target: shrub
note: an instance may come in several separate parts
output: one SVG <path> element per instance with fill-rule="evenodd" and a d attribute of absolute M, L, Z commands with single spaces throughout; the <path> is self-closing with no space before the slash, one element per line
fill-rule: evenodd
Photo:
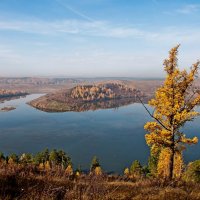
<path fill-rule="evenodd" d="M 139 161 L 137 160 L 135 160 L 132 164 L 130 168 L 130 175 L 134 176 L 135 177 L 141 177 L 143 174 L 143 170 L 141 165 Z"/>
<path fill-rule="evenodd" d="M 183 177 L 185 181 L 191 181 L 200 183 L 200 160 L 196 160 L 196 161 L 189 163 Z"/>

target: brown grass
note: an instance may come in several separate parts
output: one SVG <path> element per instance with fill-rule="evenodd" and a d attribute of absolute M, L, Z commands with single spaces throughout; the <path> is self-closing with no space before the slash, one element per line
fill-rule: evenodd
<path fill-rule="evenodd" d="M 103 176 L 87 175 L 83 174 L 78 177 L 65 175 L 64 171 L 59 168 L 47 171 L 39 171 L 35 166 L 29 165 L 24 166 L 22 165 L 8 165 L 2 164 L 0 167 L 0 199 L 4 199 L 8 200 L 12 199 L 45 200 L 59 200 L 63 199 L 70 200 L 130 200 L 166 200 L 195 200 L 200 199 L 200 184 L 188 183 L 181 181 L 175 181 L 171 182 L 167 181 L 150 178 L 146 178 L 135 180 L 128 180 L 122 176 L 115 176 L 101 175 Z"/>

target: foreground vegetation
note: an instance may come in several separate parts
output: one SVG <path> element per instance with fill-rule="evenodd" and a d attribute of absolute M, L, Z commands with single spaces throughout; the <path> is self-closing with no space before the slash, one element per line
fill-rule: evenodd
<path fill-rule="evenodd" d="M 155 176 L 153 169 L 150 161 L 148 166 L 142 166 L 137 160 L 133 162 L 131 166 L 125 169 L 123 175 L 108 174 L 103 171 L 97 157 L 94 157 L 91 162 L 90 170 L 86 171 L 82 171 L 80 167 L 74 171 L 70 157 L 63 151 L 51 150 L 45 149 L 45 150 L 34 155 L 28 154 L 23 154 L 20 156 L 13 154 L 5 156 L 0 152 L 0 199 L 61 199 L 96 200 L 105 199 L 109 200 L 148 199 L 156 200 L 157 199 L 189 199 L 193 200 L 200 199 L 200 160 L 191 163 L 187 166 L 179 179 L 169 180 Z"/>

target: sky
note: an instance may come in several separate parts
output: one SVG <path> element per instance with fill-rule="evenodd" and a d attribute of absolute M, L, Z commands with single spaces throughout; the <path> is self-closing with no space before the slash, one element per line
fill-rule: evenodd
<path fill-rule="evenodd" d="M 148 78 L 161 78 L 165 76 L 162 65 L 163 61 L 168 55 L 168 51 L 177 44 L 181 44 L 179 51 L 179 67 L 189 69 L 192 63 L 196 62 L 200 57 L 200 0 L 0 0 L 0 76 L 29 76 L 82 77 L 125 77 Z"/>

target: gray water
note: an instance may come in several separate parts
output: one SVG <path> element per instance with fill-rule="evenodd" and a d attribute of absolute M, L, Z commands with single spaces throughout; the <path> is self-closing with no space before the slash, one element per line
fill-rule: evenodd
<path fill-rule="evenodd" d="M 80 164 L 83 169 L 88 169 L 92 158 L 95 154 L 99 159 L 104 170 L 109 171 L 122 172 L 124 168 L 130 165 L 133 160 L 138 159 L 142 164 L 146 164 L 149 156 L 149 149 L 145 142 L 144 136 L 145 132 L 143 128 L 144 124 L 150 119 L 148 115 L 140 103 L 135 103 L 127 106 L 123 106 L 117 109 L 108 109 L 82 112 L 48 113 L 34 109 L 25 103 L 40 96 L 40 94 L 33 94 L 24 98 L 8 101 L 0 105 L 0 107 L 9 106 L 15 106 L 16 109 L 9 112 L 0 112 L 0 150 L 6 154 L 15 153 L 20 154 L 26 152 L 35 153 L 44 149 L 45 148 L 53 149 L 53 148 L 65 150 L 70 156 L 75 167 L 76 167 Z M 184 128 L 185 133 L 190 136 L 200 136 L 200 117 L 193 122 L 187 124 Z M 184 157 L 186 162 L 191 161 L 196 159 L 200 159 L 200 144 L 198 144 L 188 148 L 185 152 Z"/>

